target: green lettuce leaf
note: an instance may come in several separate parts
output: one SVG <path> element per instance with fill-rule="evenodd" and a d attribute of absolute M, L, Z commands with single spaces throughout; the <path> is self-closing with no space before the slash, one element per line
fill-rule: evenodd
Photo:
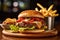
<path fill-rule="evenodd" d="M 9 25 L 10 29 L 13 31 L 17 32 L 19 29 L 19 27 L 15 25 Z"/>

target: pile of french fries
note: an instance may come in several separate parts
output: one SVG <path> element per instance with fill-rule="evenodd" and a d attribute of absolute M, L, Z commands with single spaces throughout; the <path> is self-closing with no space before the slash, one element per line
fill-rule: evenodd
<path fill-rule="evenodd" d="M 35 10 L 38 11 L 45 17 L 51 16 L 52 17 L 58 16 L 60 14 L 56 14 L 57 12 L 57 10 L 52 10 L 52 9 L 54 5 L 53 4 L 51 5 L 50 6 L 48 9 L 42 6 L 41 4 L 37 3 L 37 6 L 41 8 L 40 11 L 36 6 Z"/>

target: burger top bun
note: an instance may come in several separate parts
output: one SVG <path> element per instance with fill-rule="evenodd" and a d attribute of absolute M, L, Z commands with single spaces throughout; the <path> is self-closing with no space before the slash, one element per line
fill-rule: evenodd
<path fill-rule="evenodd" d="M 24 10 L 26 11 L 22 11 L 18 16 L 18 18 L 23 17 L 35 17 L 44 18 L 44 17 L 40 12 L 33 10 Z"/>

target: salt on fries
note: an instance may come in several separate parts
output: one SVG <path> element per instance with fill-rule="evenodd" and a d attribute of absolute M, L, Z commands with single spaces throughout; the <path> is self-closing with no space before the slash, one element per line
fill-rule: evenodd
<path fill-rule="evenodd" d="M 44 8 L 41 4 L 37 3 L 37 6 L 41 8 L 39 11 L 38 8 L 35 8 L 35 10 L 41 12 L 39 13 L 43 13 L 41 14 L 46 17 L 50 16 L 54 17 L 52 16 L 58 16 L 60 14 L 56 14 L 57 10 L 52 10 L 52 9 L 54 5 L 53 4 L 49 6 L 49 8 L 48 9 Z"/>

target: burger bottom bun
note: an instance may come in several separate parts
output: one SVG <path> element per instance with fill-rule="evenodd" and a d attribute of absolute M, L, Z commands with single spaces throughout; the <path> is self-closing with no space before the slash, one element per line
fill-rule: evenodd
<path fill-rule="evenodd" d="M 55 36 L 59 33 L 58 32 L 57 30 L 53 30 L 45 31 L 41 32 L 37 30 L 35 31 L 26 31 L 19 33 L 13 33 L 8 31 L 10 30 L 4 30 L 2 31 L 3 35 L 11 36 L 22 37 L 46 37 L 51 36 Z"/>

